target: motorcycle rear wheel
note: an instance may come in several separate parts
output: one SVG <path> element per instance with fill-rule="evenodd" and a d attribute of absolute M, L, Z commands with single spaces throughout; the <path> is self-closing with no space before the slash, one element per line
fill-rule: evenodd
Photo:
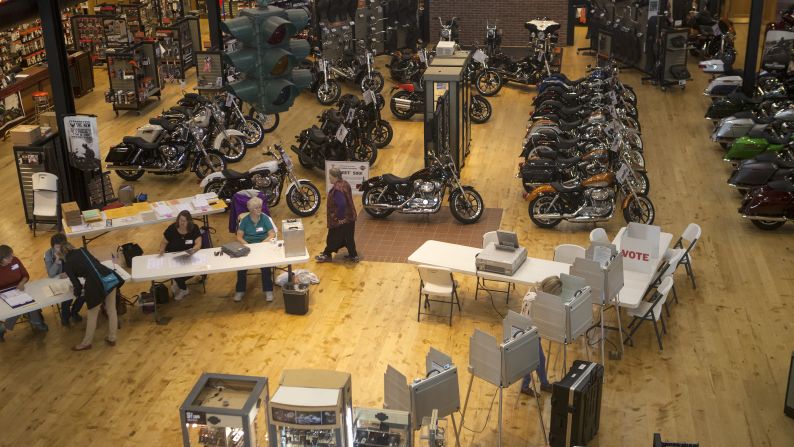
<path fill-rule="evenodd" d="M 537 226 L 543 228 L 552 228 L 558 225 L 563 219 L 542 219 L 535 217 L 536 215 L 552 213 L 561 213 L 556 203 L 552 208 L 552 202 L 554 199 L 554 195 L 550 194 L 541 194 L 530 202 L 528 206 L 528 211 L 531 221 Z"/>
<path fill-rule="evenodd" d="M 308 180 L 301 180 L 298 189 L 293 185 L 288 188 L 286 195 L 287 204 L 292 212 L 301 217 L 307 217 L 313 215 L 319 210 L 321 199 L 319 189 Z"/>
<path fill-rule="evenodd" d="M 258 121 L 262 124 L 264 134 L 265 133 L 269 133 L 273 131 L 278 127 L 280 120 L 279 114 L 277 113 L 269 114 L 261 113 L 252 108 L 250 116 Z"/>
<path fill-rule="evenodd" d="M 451 213 L 455 219 L 464 224 L 469 224 L 477 222 L 481 217 L 484 211 L 484 203 L 480 194 L 473 187 L 464 187 L 462 194 L 457 188 L 450 195 L 449 200 Z"/>
<path fill-rule="evenodd" d="M 481 124 L 486 122 L 490 119 L 492 112 L 491 104 L 485 98 L 475 94 L 471 99 L 470 112 L 471 121 L 477 124 Z"/>
<path fill-rule="evenodd" d="M 206 193 L 215 192 L 218 197 L 223 198 L 221 193 L 224 183 L 224 179 L 218 179 L 209 182 L 205 187 L 203 191 L 206 195 Z"/>
<path fill-rule="evenodd" d="M 211 173 L 216 172 L 220 172 L 226 169 L 226 161 L 224 156 L 219 152 L 215 150 L 206 151 L 207 156 L 202 158 L 198 163 L 196 167 L 195 174 L 201 180 Z M 209 166 L 208 159 L 212 166 Z"/>
<path fill-rule="evenodd" d="M 503 83 L 500 75 L 496 71 L 490 70 L 483 70 L 477 77 L 475 81 L 475 88 L 480 94 L 487 97 L 496 95 L 501 89 Z"/>
<path fill-rule="evenodd" d="M 370 138 L 375 144 L 378 149 L 383 148 L 389 145 L 393 138 L 393 131 L 392 127 L 388 121 L 384 120 L 379 120 L 377 124 L 373 128 Z"/>
<path fill-rule="evenodd" d="M 227 138 L 223 139 L 219 148 L 218 149 L 219 153 L 223 156 L 227 163 L 235 163 L 240 161 L 245 157 L 247 149 L 244 138 L 236 135 L 229 135 Z"/>
<path fill-rule="evenodd" d="M 773 221 L 751 220 L 752 224 L 758 228 L 762 230 L 769 231 L 774 230 L 782 226 L 786 222 Z"/>
<path fill-rule="evenodd" d="M 392 214 L 394 210 L 392 209 L 371 208 L 370 205 L 374 203 L 378 196 L 380 196 L 383 190 L 383 187 L 377 187 L 366 190 L 362 197 L 362 202 L 365 212 L 375 218 L 384 218 Z"/>
<path fill-rule="evenodd" d="M 632 222 L 652 225 L 655 218 L 655 209 L 649 198 L 637 195 L 639 196 L 630 198 L 626 208 L 623 209 L 624 220 L 628 223 Z"/>
<path fill-rule="evenodd" d="M 407 120 L 411 118 L 414 114 L 414 112 L 410 110 L 408 111 L 403 111 L 399 110 L 396 106 L 395 99 L 410 99 L 410 92 L 402 90 L 397 92 L 392 96 L 392 100 L 390 102 L 390 108 L 393 115 L 397 118 L 403 120 Z"/>
<path fill-rule="evenodd" d="M 264 127 L 262 123 L 255 119 L 250 117 L 246 117 L 244 126 L 240 130 L 245 136 L 244 143 L 247 148 L 255 147 L 262 143 L 264 136 Z"/>
<path fill-rule="evenodd" d="M 141 178 L 146 172 L 142 169 L 138 170 L 116 170 L 115 173 L 121 178 L 127 181 L 135 181 Z"/>
<path fill-rule="evenodd" d="M 368 162 L 370 166 L 373 166 L 377 158 L 377 148 L 374 143 L 368 141 L 364 141 L 355 148 L 353 152 L 353 160 L 356 161 Z"/>
<path fill-rule="evenodd" d="M 341 87 L 337 80 L 331 79 L 326 83 L 319 83 L 316 93 L 316 97 L 321 105 L 330 105 L 335 103 L 341 95 Z"/>

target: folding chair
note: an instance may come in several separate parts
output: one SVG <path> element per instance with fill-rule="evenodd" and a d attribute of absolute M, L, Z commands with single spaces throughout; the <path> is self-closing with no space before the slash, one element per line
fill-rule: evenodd
<path fill-rule="evenodd" d="M 586 254 L 585 248 L 577 245 L 569 244 L 562 244 L 555 247 L 553 260 L 559 262 L 569 264 L 573 264 L 575 258 L 585 258 Z"/>
<path fill-rule="evenodd" d="M 596 228 L 591 231 L 589 238 L 590 242 L 598 242 L 609 243 L 611 242 L 608 237 L 606 231 L 602 228 Z"/>
<path fill-rule="evenodd" d="M 428 315 L 443 316 L 445 315 L 430 313 L 422 309 L 429 310 L 430 306 L 430 302 L 434 301 L 450 305 L 449 320 L 449 324 L 451 327 L 452 318 L 455 304 L 457 304 L 460 313 L 461 308 L 457 292 L 457 285 L 452 276 L 452 271 L 449 269 L 424 265 L 419 265 L 417 268 L 420 276 L 420 280 L 418 310 L 417 321 L 419 321 L 422 314 Z M 431 299 L 430 296 L 445 297 L 449 297 L 449 301 L 443 300 Z"/>
<path fill-rule="evenodd" d="M 628 310 L 628 314 L 634 317 L 628 326 L 631 330 L 624 341 L 633 346 L 632 336 L 640 326 L 642 322 L 649 320 L 653 322 L 655 333 L 660 350 L 663 350 L 662 341 L 657 322 L 661 320 L 662 330 L 666 334 L 666 327 L 662 310 L 668 295 L 673 286 L 673 280 L 672 276 L 667 276 L 662 280 L 651 301 L 642 301 L 637 308 Z"/>
<path fill-rule="evenodd" d="M 58 177 L 53 174 L 45 172 L 40 172 L 32 175 L 33 203 L 33 216 L 32 229 L 36 237 L 37 217 L 43 217 L 54 218 L 56 223 L 56 228 L 59 232 L 61 227 L 58 194 Z"/>
<path fill-rule="evenodd" d="M 684 242 L 688 240 L 688 245 L 685 249 L 685 252 L 678 265 L 683 264 L 694 288 L 696 288 L 695 276 L 691 264 L 691 252 L 700 238 L 702 233 L 701 227 L 698 224 L 690 223 L 674 245 L 674 248 L 684 248 Z"/>

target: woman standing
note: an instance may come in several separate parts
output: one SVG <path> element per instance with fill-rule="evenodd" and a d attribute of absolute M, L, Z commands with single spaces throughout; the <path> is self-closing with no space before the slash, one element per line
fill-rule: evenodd
<path fill-rule="evenodd" d="M 29 280 L 29 274 L 20 260 L 14 256 L 12 248 L 7 245 L 0 245 L 0 291 L 15 288 L 24 292 L 25 285 Z M 40 309 L 27 313 L 29 320 L 34 329 L 44 332 L 48 330 L 46 323 L 45 324 Z M 4 324 L 0 322 L 0 342 L 4 341 L 5 330 L 12 330 L 19 316 L 15 316 L 5 320 Z"/>
<path fill-rule="evenodd" d="M 164 231 L 162 240 L 160 246 L 160 256 L 167 252 L 186 252 L 191 255 L 201 249 L 202 243 L 200 230 L 193 220 L 189 211 L 183 210 L 178 215 L 176 221 L 172 224 Z M 172 289 L 176 302 L 182 299 L 190 292 L 187 288 L 186 282 L 190 277 L 173 278 L 174 283 Z"/>
<path fill-rule="evenodd" d="M 63 270 L 64 256 L 62 251 L 62 247 L 67 241 L 66 236 L 62 233 L 57 233 L 51 237 L 51 248 L 46 251 L 44 255 L 44 262 L 49 278 L 62 277 L 67 277 Z M 82 321 L 82 317 L 78 314 L 84 303 L 83 296 L 77 296 L 74 300 L 63 301 L 60 306 L 61 318 L 61 325 L 69 327 L 71 322 L 77 323 Z"/>
<path fill-rule="evenodd" d="M 319 262 L 328 262 L 332 261 L 333 254 L 343 247 L 347 249 L 346 259 L 357 263 L 360 259 L 357 253 L 354 236 L 355 230 L 355 222 L 357 217 L 350 184 L 342 179 L 342 172 L 337 168 L 333 168 L 328 171 L 332 186 L 328 194 L 327 207 L 327 222 L 328 230 L 326 247 L 321 254 L 314 258 Z"/>
<path fill-rule="evenodd" d="M 118 320 L 116 309 L 116 297 L 117 289 L 123 284 L 123 280 L 112 270 L 102 264 L 84 248 L 77 249 L 66 241 L 61 248 L 65 259 L 64 270 L 72 283 L 75 296 L 79 296 L 83 292 L 88 309 L 85 335 L 81 343 L 73 347 L 73 351 L 81 351 L 91 349 L 100 309 L 103 302 L 108 316 L 108 336 L 104 339 L 108 345 L 115 346 L 117 338 Z M 110 290 L 106 290 L 101 278 L 110 274 L 114 274 L 119 282 Z M 81 284 L 80 278 L 85 279 L 85 285 Z"/>
<path fill-rule="evenodd" d="M 239 224 L 236 236 L 237 240 L 242 244 L 259 243 L 266 240 L 275 241 L 275 232 L 270 218 L 262 213 L 262 200 L 257 197 L 253 197 L 246 202 L 249 214 L 242 218 Z M 268 267 L 260 268 L 262 277 L 262 285 L 266 298 L 266 302 L 273 302 L 273 297 L 272 268 Z M 237 302 L 241 301 L 246 291 L 247 283 L 247 271 L 242 270 L 237 272 L 236 292 L 233 300 Z"/>

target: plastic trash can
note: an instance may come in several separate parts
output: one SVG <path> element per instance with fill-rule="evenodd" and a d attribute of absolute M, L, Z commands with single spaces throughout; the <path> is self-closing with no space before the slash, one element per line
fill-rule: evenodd
<path fill-rule="evenodd" d="M 286 313 L 294 315 L 304 315 L 308 312 L 309 306 L 309 289 L 308 285 L 298 284 L 287 284 L 282 288 Z"/>

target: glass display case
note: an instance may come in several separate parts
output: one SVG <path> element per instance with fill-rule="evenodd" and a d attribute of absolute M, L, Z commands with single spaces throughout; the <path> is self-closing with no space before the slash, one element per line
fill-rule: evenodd
<path fill-rule="evenodd" d="M 203 373 L 180 408 L 180 418 L 182 426 L 183 447 L 268 447 L 267 419 L 268 393 L 268 378 L 235 375 Z"/>
<path fill-rule="evenodd" d="M 354 447 L 410 447 L 412 435 L 410 424 L 410 414 L 404 411 L 364 408 L 354 408 Z"/>

